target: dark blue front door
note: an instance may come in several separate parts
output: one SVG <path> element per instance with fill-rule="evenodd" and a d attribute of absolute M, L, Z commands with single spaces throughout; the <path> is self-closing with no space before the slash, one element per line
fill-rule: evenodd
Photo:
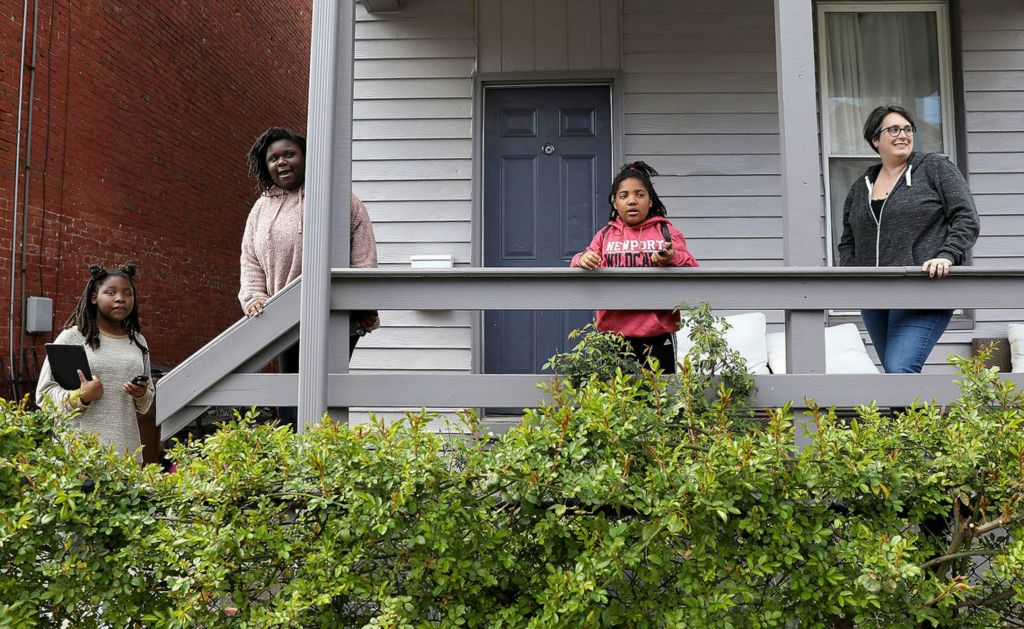
<path fill-rule="evenodd" d="M 610 100 L 608 87 L 555 87 L 547 88 L 488 88 L 485 94 L 484 149 L 484 264 L 490 267 L 567 267 L 573 255 L 588 245 L 596 230 L 607 221 L 608 207 L 606 196 L 611 181 Z M 565 350 L 567 333 L 593 320 L 591 311 L 490 311 L 485 314 L 485 373 L 540 373 L 542 365 L 552 354 Z"/>

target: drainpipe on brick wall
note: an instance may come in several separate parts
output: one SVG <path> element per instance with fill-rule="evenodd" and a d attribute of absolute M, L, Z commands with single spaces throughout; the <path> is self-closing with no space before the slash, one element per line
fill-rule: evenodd
<path fill-rule="evenodd" d="M 20 65 L 19 69 L 18 110 L 16 129 L 16 142 L 14 180 L 10 267 L 10 300 L 8 316 L 9 368 L 12 387 L 15 397 L 20 397 L 17 380 L 19 372 L 15 359 L 14 328 L 15 302 L 15 280 L 17 265 L 17 248 L 19 243 L 18 220 L 19 185 L 21 176 L 21 156 L 22 116 L 26 66 L 25 62 L 28 27 L 28 14 L 29 0 L 24 0 L 23 11 Z M 37 46 L 38 0 L 35 0 L 33 7 L 33 49 L 30 70 L 29 116 L 26 143 L 27 150 L 30 155 L 31 122 Z M 21 273 L 22 294 L 20 302 L 24 302 L 25 251 L 27 243 L 28 177 L 26 172 L 25 187 L 22 191 L 24 212 L 22 218 L 24 228 L 21 237 L 22 258 Z M 22 321 L 19 345 L 23 345 L 24 333 L 24 321 Z M 26 170 L 31 166 L 26 157 Z M 23 365 L 23 355 L 18 362 Z"/>
<path fill-rule="evenodd" d="M 10 278 L 10 294 L 8 320 L 9 368 L 12 387 L 16 386 L 16 374 L 14 340 L 15 284 L 17 253 L 18 221 L 18 197 L 20 177 L 21 134 L 22 126 L 22 108 L 24 84 L 25 56 L 26 41 L 27 35 L 28 0 L 24 0 L 21 45 L 21 58 L 19 70 L 19 84 L 17 104 L 18 110 L 16 128 L 16 142 L 14 180 L 14 191 L 12 201 L 13 213 L 11 243 Z"/>
<path fill-rule="evenodd" d="M 38 54 L 38 24 L 39 0 L 34 0 L 32 35 L 32 53 L 29 68 L 29 76 L 28 109 L 26 131 L 26 148 L 24 184 L 22 194 L 22 203 L 23 207 L 22 218 L 20 282 L 21 323 L 20 330 L 18 358 L 19 362 L 18 369 L 21 376 L 26 374 L 25 349 L 26 324 L 25 320 L 27 297 L 27 252 L 29 221 L 30 182 L 32 171 L 32 143 L 34 100 L 34 92 Z M 40 241 L 39 246 L 44 246 Z"/>

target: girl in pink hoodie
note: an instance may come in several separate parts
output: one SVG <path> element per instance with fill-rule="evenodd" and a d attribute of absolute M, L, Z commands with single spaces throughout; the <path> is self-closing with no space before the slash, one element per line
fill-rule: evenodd
<path fill-rule="evenodd" d="M 611 207 L 609 223 L 598 232 L 586 249 L 573 257 L 571 266 L 590 270 L 606 267 L 695 267 L 699 264 L 687 249 L 684 237 L 666 217 L 666 208 L 655 191 L 651 179 L 658 172 L 642 161 L 626 164 L 614 179 L 609 197 Z M 650 311 L 634 310 L 597 310 L 596 326 L 600 331 L 620 333 L 627 340 L 636 356 L 642 359 L 647 356 L 655 358 L 666 373 L 675 373 L 675 356 L 673 334 L 678 328 L 679 313 L 668 310 Z"/>

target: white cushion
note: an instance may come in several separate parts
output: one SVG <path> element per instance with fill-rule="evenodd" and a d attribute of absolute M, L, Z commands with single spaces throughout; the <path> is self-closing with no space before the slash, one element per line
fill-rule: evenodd
<path fill-rule="evenodd" d="M 864 373 L 880 373 L 868 354 L 856 324 L 848 323 L 825 328 L 825 373 L 843 374 Z M 777 332 L 766 335 L 766 344 L 768 351 L 768 363 L 773 374 L 786 374 L 785 332 Z"/>
<path fill-rule="evenodd" d="M 724 318 L 731 327 L 724 332 L 725 340 L 729 348 L 738 352 L 747 363 L 748 371 L 754 374 L 768 374 L 768 352 L 766 342 L 766 317 L 764 313 L 756 312 L 725 316 Z M 676 347 L 676 353 L 677 361 L 681 361 L 693 346 L 693 342 L 689 339 L 689 329 L 684 326 L 677 332 Z"/>
<path fill-rule="evenodd" d="M 1009 340 L 1011 355 L 1011 360 L 1012 372 L 1019 373 L 1024 372 L 1024 324 L 1011 324 L 1008 325 L 1008 331 L 1007 335 Z"/>

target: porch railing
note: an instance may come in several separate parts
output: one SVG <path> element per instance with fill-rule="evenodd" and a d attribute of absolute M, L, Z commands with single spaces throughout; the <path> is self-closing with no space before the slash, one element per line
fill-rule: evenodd
<path fill-rule="evenodd" d="M 610 269 L 592 273 L 574 269 L 511 269 L 473 268 L 442 270 L 333 269 L 330 302 L 332 311 L 365 310 L 405 310 L 570 310 L 664 308 L 707 301 L 716 310 L 785 311 L 787 322 L 787 355 L 790 374 L 756 376 L 758 406 L 773 407 L 792 401 L 799 407 L 806 396 L 823 405 L 852 406 L 874 400 L 881 406 L 905 406 L 916 398 L 946 402 L 959 395 L 953 377 L 947 374 L 853 375 L 824 374 L 824 328 L 827 310 L 872 308 L 951 308 L 1024 309 L 1024 268 L 957 267 L 944 280 L 930 280 L 916 268 L 785 268 L 673 269 Z M 157 420 L 166 439 L 210 406 L 296 405 L 298 376 L 252 373 L 298 339 L 300 282 L 295 282 L 276 295 L 260 318 L 239 321 L 169 373 L 158 384 Z M 328 379 L 328 407 L 530 407 L 544 397 L 536 385 L 551 378 L 545 375 L 375 373 L 329 374 Z M 1024 386 L 1024 373 L 1003 375 Z"/>

